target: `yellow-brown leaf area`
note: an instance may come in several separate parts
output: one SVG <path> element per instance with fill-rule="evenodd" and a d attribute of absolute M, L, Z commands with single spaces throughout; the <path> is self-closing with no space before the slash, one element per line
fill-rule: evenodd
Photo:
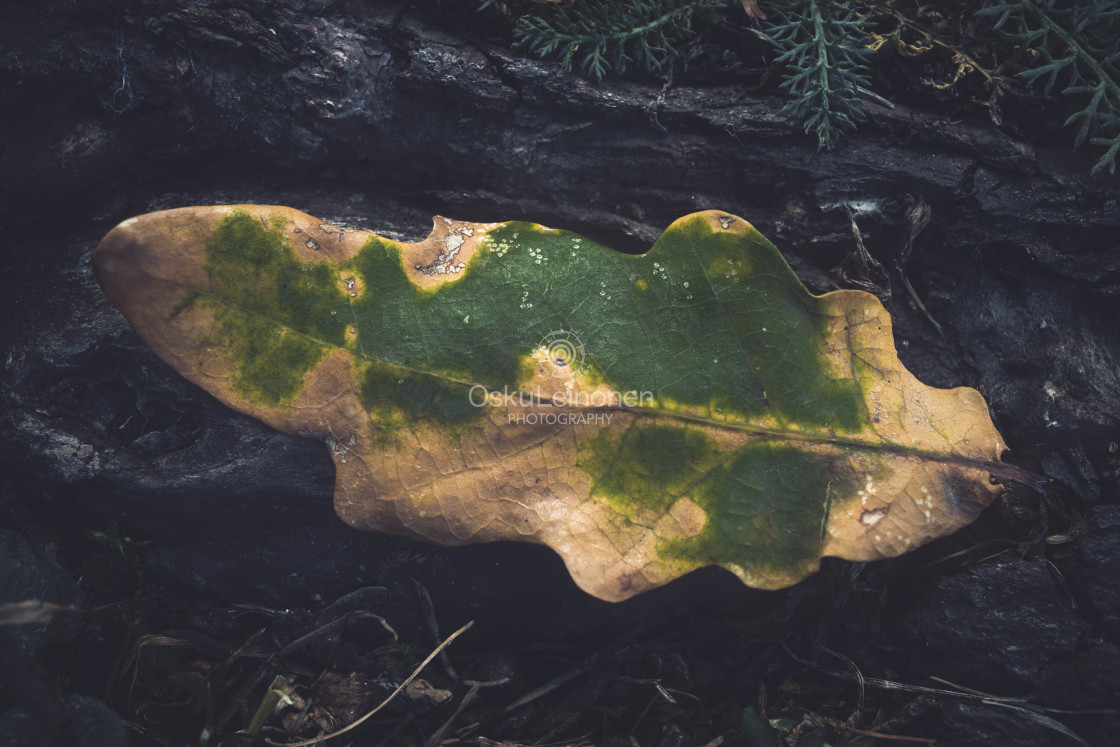
<path fill-rule="evenodd" d="M 649 256 L 618 260 L 603 247 L 580 248 L 580 238 L 522 224 L 475 224 L 436 218 L 431 236 L 415 244 L 393 242 L 363 231 L 346 230 L 285 207 L 243 205 L 175 209 L 128 220 L 110 232 L 94 255 L 96 274 L 107 294 L 156 354 L 230 406 L 286 432 L 325 440 L 336 463 L 335 510 L 351 526 L 452 544 L 512 539 L 546 544 L 561 554 L 577 585 L 600 598 L 619 601 L 705 565 L 721 564 L 753 586 L 778 589 L 814 572 L 823 554 L 865 561 L 898 554 L 969 523 L 999 492 L 983 469 L 1006 449 L 979 394 L 971 389 L 937 390 L 922 385 L 897 360 L 888 312 L 869 294 L 849 290 L 812 298 L 762 237 L 743 219 L 713 210 L 677 220 Z M 786 326 L 780 314 L 754 318 L 733 308 L 711 360 L 719 365 L 722 349 L 736 350 L 757 380 L 783 382 L 784 338 L 804 338 L 791 382 L 819 381 L 820 414 L 788 392 L 759 390 L 755 400 L 736 401 L 726 386 L 719 395 L 645 384 L 608 361 L 643 351 L 590 350 L 591 364 L 581 368 L 564 352 L 512 331 L 532 318 L 541 330 L 578 316 L 555 288 L 579 268 L 633 274 L 588 296 L 616 311 L 624 287 L 637 298 L 658 292 L 683 314 L 710 292 L 720 304 L 749 279 L 759 266 L 806 317 Z M 412 335 L 426 345 L 454 323 L 466 356 L 408 356 L 398 328 L 424 320 L 417 308 L 438 309 L 438 329 Z M 510 312 L 489 308 L 503 291 L 522 303 Z M 686 254 L 697 276 L 673 282 Z M 604 324 L 649 325 L 642 319 L 605 319 Z M 518 260 L 518 229 L 531 249 Z M 515 286 L 540 267 L 542 281 Z M 509 279 L 486 285 L 479 280 L 502 272 Z M 589 305 L 576 288 L 572 307 Z M 805 360 L 815 360 L 820 373 L 806 373 Z"/>
<path fill-rule="evenodd" d="M 869 448 L 850 448 L 838 442 L 837 449 L 848 452 L 842 469 L 850 489 L 833 496 L 822 553 L 857 560 L 871 560 L 895 556 L 971 522 L 1001 492 L 979 465 L 998 462 L 1007 447 L 991 422 L 984 399 L 976 390 L 963 387 L 947 390 L 928 387 L 917 380 L 899 361 L 894 344 L 890 316 L 880 302 L 869 294 L 857 291 L 837 291 L 820 297 L 821 308 L 829 315 L 826 358 L 838 374 L 861 381 L 867 417 L 862 432 L 853 435 L 852 444 L 867 444 Z"/>

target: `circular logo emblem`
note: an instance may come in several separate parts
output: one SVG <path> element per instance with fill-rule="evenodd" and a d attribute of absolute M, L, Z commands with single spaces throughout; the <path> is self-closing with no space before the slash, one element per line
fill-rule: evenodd
<path fill-rule="evenodd" d="M 546 335 L 538 346 L 538 356 L 543 366 L 553 378 L 569 378 L 585 369 L 586 365 L 586 353 L 584 345 L 577 335 L 567 330 L 553 330 Z"/>

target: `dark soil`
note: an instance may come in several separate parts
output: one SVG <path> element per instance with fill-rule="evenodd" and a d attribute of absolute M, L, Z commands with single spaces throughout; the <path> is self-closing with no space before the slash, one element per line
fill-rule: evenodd
<path fill-rule="evenodd" d="M 1007 101 L 1002 129 L 969 96 L 923 93 L 905 59 L 885 62 L 899 107 L 865 104 L 868 122 L 823 153 L 782 110 L 781 92 L 765 85 L 766 51 L 739 14 L 700 35 L 669 79 L 643 75 L 591 84 L 510 47 L 509 3 L 403 3 L 350 0 L 139 0 L 72 3 L 16 0 L 5 5 L 0 61 L 0 604 L 36 599 L 63 606 L 50 623 L 0 623 L 0 744 L 236 744 L 278 674 L 292 700 L 260 733 L 278 742 L 340 729 L 384 700 L 443 639 L 472 619 L 475 624 L 386 707 L 336 744 L 575 744 L 663 746 L 889 743 L 868 733 L 953 745 L 1115 744 L 1120 721 L 1120 181 L 1088 173 L 1096 155 L 1071 149 L 1059 116 L 1039 122 L 1028 100 Z M 88 268 L 91 249 L 121 219 L 157 209 L 211 203 L 287 204 L 336 224 L 414 240 L 427 234 L 433 213 L 475 221 L 523 219 L 575 230 L 624 251 L 643 251 L 674 218 L 713 207 L 746 217 L 777 244 L 812 291 L 871 286 L 891 307 L 901 359 L 927 385 L 980 389 L 1011 449 L 1007 462 L 1047 478 L 1036 488 L 1016 484 L 971 527 L 896 560 L 865 565 L 827 559 L 819 574 L 783 592 L 751 591 L 726 572 L 709 568 L 619 605 L 580 593 L 550 550 L 512 543 L 449 549 L 349 530 L 332 514 L 332 463 L 321 443 L 281 435 L 220 405 L 153 356 L 101 294 Z M 925 202 L 933 216 L 901 270 L 910 208 Z M 847 206 L 884 275 L 860 267 Z"/>

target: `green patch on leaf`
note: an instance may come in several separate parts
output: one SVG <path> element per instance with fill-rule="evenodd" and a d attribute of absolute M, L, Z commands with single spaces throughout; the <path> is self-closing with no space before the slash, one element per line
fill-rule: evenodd
<path fill-rule="evenodd" d="M 303 263 L 295 256 L 280 225 L 263 226 L 260 220 L 240 211 L 220 222 L 207 242 L 207 270 L 211 279 L 213 296 L 244 314 L 264 318 L 325 345 L 340 347 L 345 344 L 345 329 L 349 316 L 348 301 L 338 287 L 337 270 L 327 262 Z"/>
<path fill-rule="evenodd" d="M 784 423 L 852 431 L 859 429 L 862 392 L 857 381 L 830 379 L 819 346 L 824 315 L 766 239 L 713 232 L 703 220 L 690 221 L 666 236 L 647 255 L 633 256 L 612 252 L 568 232 L 546 230 L 530 224 L 508 223 L 494 230 L 461 276 L 433 291 L 411 282 L 396 243 L 374 237 L 343 267 L 298 261 L 279 227 L 268 227 L 244 212 L 222 220 L 207 243 L 207 268 L 213 283 L 212 294 L 241 315 L 223 315 L 221 338 L 241 341 L 236 348 L 245 392 L 255 390 L 269 402 L 288 401 L 298 388 L 301 375 L 332 347 L 344 347 L 347 324 L 357 329 L 357 354 L 369 361 L 420 373 L 402 378 L 373 365 L 362 383 L 365 404 L 386 403 L 445 422 L 467 419 L 475 408 L 468 402 L 471 385 L 516 389 L 524 378 L 524 361 L 552 330 L 571 330 L 586 346 L 585 374 L 608 381 L 616 391 L 648 391 L 665 406 L 706 409 L 716 419 L 735 422 L 767 414 Z M 259 379 L 275 361 L 290 360 L 294 374 L 283 383 Z M 351 300 L 339 287 L 339 273 L 358 276 L 362 291 Z M 250 320 L 268 319 L 285 334 Z M 269 356 L 248 366 L 255 354 Z"/>
<path fill-rule="evenodd" d="M 303 387 L 304 375 L 322 360 L 329 348 L 299 333 L 256 316 L 246 315 L 228 307 L 219 307 L 215 313 L 214 339 L 221 342 L 237 364 L 235 383 L 235 390 L 250 400 L 259 399 L 270 404 L 293 401 Z"/>
<path fill-rule="evenodd" d="M 721 458 L 720 450 L 714 440 L 697 428 L 658 425 L 642 426 L 635 425 L 616 438 L 609 429 L 604 429 L 582 443 L 578 464 L 593 480 L 591 497 L 605 502 L 619 513 L 631 519 L 636 519 L 642 509 L 664 514 L 679 497 L 689 497 L 696 485 L 704 480 L 706 474 Z"/>
<path fill-rule="evenodd" d="M 466 404 L 472 384 L 497 385 L 516 382 L 519 367 L 518 353 L 524 353 L 527 343 L 519 342 L 526 326 L 533 322 L 521 319 L 510 296 L 515 290 L 507 272 L 479 272 L 486 259 L 479 257 L 455 282 L 433 291 L 417 287 L 406 274 L 397 244 L 373 237 L 343 269 L 353 270 L 361 279 L 364 290 L 352 303 L 360 354 L 367 359 L 430 373 L 446 383 L 444 398 L 456 397 Z"/>
<path fill-rule="evenodd" d="M 707 514 L 708 520 L 700 534 L 694 537 L 667 541 L 658 548 L 663 557 L 685 562 L 692 567 L 717 564 L 736 569 L 750 569 L 749 573 L 761 576 L 771 573 L 778 574 L 805 575 L 816 568 L 821 554 L 822 529 L 827 512 L 831 487 L 826 483 L 827 463 L 802 450 L 783 445 L 758 443 L 740 447 L 731 458 L 709 473 L 696 488 L 692 498 Z"/>
<path fill-rule="evenodd" d="M 679 223 L 662 237 L 647 256 L 623 258 L 646 266 L 652 293 L 641 295 L 634 316 L 646 329 L 645 336 L 631 329 L 622 333 L 630 338 L 618 347 L 633 351 L 652 346 L 650 356 L 632 355 L 618 360 L 622 380 L 655 379 L 658 395 L 679 403 L 710 408 L 719 419 L 745 421 L 769 413 L 781 423 L 854 432 L 861 427 L 863 391 L 858 382 L 832 377 L 821 346 L 827 316 L 818 309 L 819 299 L 809 295 L 772 244 L 752 229 L 747 235 L 713 231 L 705 220 L 697 218 Z"/>
<path fill-rule="evenodd" d="M 249 399 L 271 404 L 293 401 L 302 387 L 305 374 L 323 358 L 331 347 L 343 346 L 348 311 L 346 299 L 337 288 L 336 272 L 327 262 L 303 263 L 295 256 L 279 224 L 267 225 L 243 211 L 222 219 L 206 243 L 206 270 L 212 283 L 209 293 L 196 293 L 193 299 L 213 309 L 215 315 L 214 340 L 224 345 L 236 365 L 235 389 Z"/>
<path fill-rule="evenodd" d="M 363 405 L 371 411 L 390 405 L 404 411 L 414 418 L 431 417 L 442 423 L 453 423 L 478 416 L 481 409 L 470 401 L 469 392 L 460 382 L 448 380 L 447 376 L 426 372 L 406 369 L 380 361 L 371 361 L 360 376 L 360 388 Z"/>
<path fill-rule="evenodd" d="M 697 536 L 664 541 L 657 549 L 663 559 L 693 567 L 716 564 L 732 567 L 784 572 L 792 569 L 815 568 L 820 556 L 823 518 L 827 516 L 828 490 L 821 461 L 796 448 L 764 443 L 751 444 L 729 451 L 721 450 L 715 441 L 698 428 L 686 426 L 634 425 L 617 438 L 606 428 L 582 444 L 578 465 L 593 479 L 591 495 L 631 521 L 667 513 L 676 501 L 686 498 L 700 507 L 708 518 Z"/>

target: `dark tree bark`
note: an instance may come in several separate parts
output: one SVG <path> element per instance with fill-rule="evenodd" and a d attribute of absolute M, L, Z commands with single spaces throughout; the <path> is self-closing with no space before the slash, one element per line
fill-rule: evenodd
<path fill-rule="evenodd" d="M 643 251 L 675 217 L 713 207 L 744 216 L 775 242 L 814 292 L 874 281 L 894 314 L 900 356 L 920 380 L 937 387 L 972 386 L 984 392 L 1016 466 L 1054 478 L 1045 497 L 1018 485 L 975 526 L 918 554 L 871 570 L 867 588 L 885 589 L 895 569 L 909 569 L 984 541 L 1016 547 L 1028 565 L 980 569 L 976 584 L 950 563 L 919 577 L 900 633 L 934 672 L 997 686 L 1011 670 L 1019 686 L 1055 700 L 1086 662 L 1117 656 L 1118 560 L 1100 549 L 1115 545 L 1120 464 L 1120 186 L 1115 178 L 1089 175 L 1093 154 L 1072 152 L 1062 143 L 1030 144 L 978 117 L 865 104 L 868 120 L 830 152 L 821 152 L 743 65 L 717 77 L 696 69 L 673 82 L 608 80 L 595 85 L 518 53 L 471 15 L 390 2 L 109 0 L 91 3 L 9 2 L 0 49 L 0 208 L 3 249 L 0 303 L 0 522 L 42 541 L 67 542 L 80 528 L 110 528 L 146 546 L 138 553 L 150 578 L 204 596 L 279 605 L 308 604 L 365 586 L 383 585 L 402 626 L 423 621 L 411 579 L 426 585 L 445 628 L 478 617 L 479 641 L 577 636 L 690 614 L 730 614 L 817 598 L 849 580 L 842 562 L 790 592 L 752 593 L 722 571 L 705 571 L 620 606 L 597 602 L 574 589 L 557 558 L 542 548 L 508 545 L 448 549 L 350 531 L 332 516 L 332 464 L 320 443 L 280 435 L 215 403 L 153 356 L 102 297 L 89 271 L 89 253 L 109 227 L 134 214 L 190 204 L 235 202 L 286 204 L 330 221 L 410 240 L 426 235 L 433 212 L 473 221 L 525 219 L 574 230 L 626 251 Z M 1053 642 L 1036 666 L 937 657 L 939 649 L 968 649 L 944 632 L 956 626 L 949 604 L 978 593 L 996 612 L 1015 602 L 996 592 L 1015 574 L 1025 574 L 1036 612 L 1011 622 L 1019 630 L 1060 618 L 1065 642 Z M 1079 609 L 1045 579 L 1043 536 L 1060 533 L 1082 538 L 1078 551 L 1056 557 Z M 868 277 L 857 260 L 853 223 L 890 276 Z M 1082 683 L 1087 703 L 1116 693 L 1115 674 L 1096 673 Z M 909 208 L 925 203 L 933 216 L 906 256 Z"/>

